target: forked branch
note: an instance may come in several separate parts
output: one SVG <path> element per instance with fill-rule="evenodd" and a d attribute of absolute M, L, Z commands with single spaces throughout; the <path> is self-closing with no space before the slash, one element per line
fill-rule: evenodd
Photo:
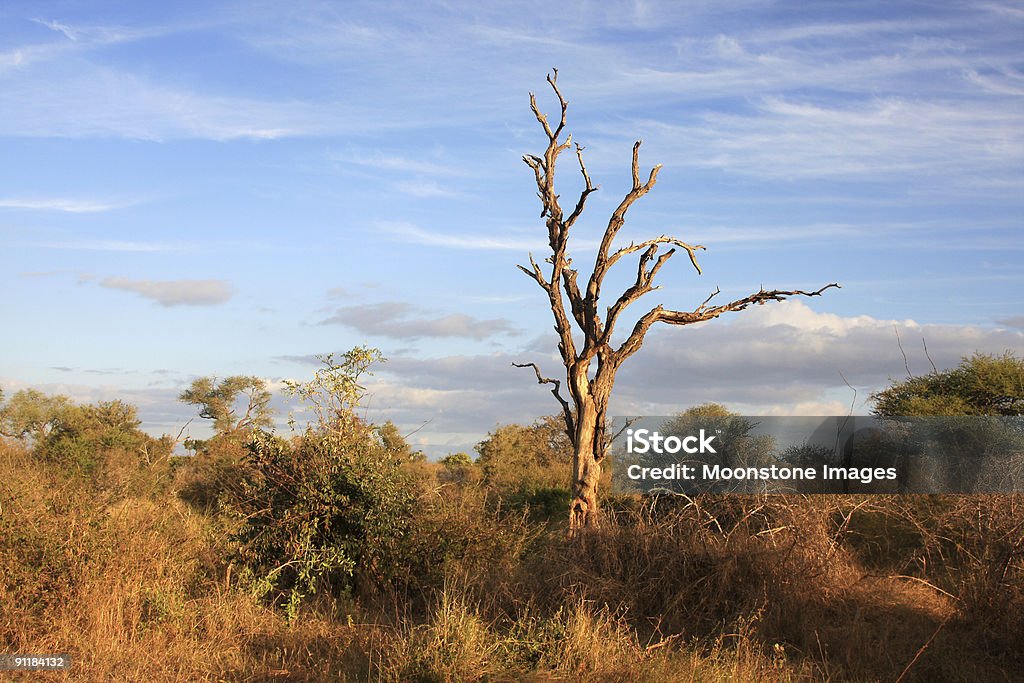
<path fill-rule="evenodd" d="M 638 243 L 632 243 L 626 247 L 620 248 L 608 257 L 607 264 L 609 268 L 617 262 L 621 257 L 649 247 L 658 244 L 671 244 L 687 251 L 692 264 L 699 274 L 702 274 L 702 270 L 697 260 L 696 253 L 697 250 L 705 250 L 704 245 L 690 245 L 674 237 L 666 235 L 662 235 L 656 238 Z"/>
<path fill-rule="evenodd" d="M 666 310 L 660 310 L 656 321 L 670 324 L 681 325 L 710 320 L 719 316 L 723 313 L 743 310 L 752 305 L 762 305 L 769 301 L 782 301 L 791 296 L 817 297 L 830 288 L 842 288 L 838 283 L 830 283 L 815 291 L 793 290 L 762 290 L 743 298 L 723 305 L 708 307 L 711 297 L 691 312 L 682 312 Z"/>
<path fill-rule="evenodd" d="M 636 352 L 640 347 L 649 328 L 657 321 L 673 325 L 687 325 L 714 319 L 727 312 L 744 310 L 752 305 L 762 305 L 769 301 L 782 301 L 789 297 L 796 296 L 817 297 L 830 288 L 841 288 L 838 283 L 830 283 L 815 291 L 794 290 L 761 290 L 746 297 L 718 306 L 707 306 L 710 302 L 721 290 L 717 290 L 700 305 L 692 311 L 677 311 L 664 309 L 661 305 L 657 306 L 638 320 L 631 334 L 617 351 L 619 362 Z"/>
<path fill-rule="evenodd" d="M 593 185 L 585 165 L 582 154 L 584 148 L 577 143 L 576 146 L 576 154 L 581 173 L 585 182 L 585 188 L 582 190 L 576 206 L 565 223 L 565 228 L 568 229 L 574 224 L 583 211 L 585 206 L 586 201 L 590 194 L 598 189 Z"/>
<path fill-rule="evenodd" d="M 655 184 L 661 163 L 653 167 L 646 182 L 641 184 L 640 180 L 639 159 L 639 149 L 643 141 L 638 140 L 634 143 L 632 158 L 632 175 L 633 185 L 615 210 L 610 218 L 598 250 L 593 271 L 588 284 L 587 295 L 588 304 L 595 308 L 600 295 L 600 289 L 607 272 L 617 259 L 625 254 L 620 254 L 613 259 L 609 255 L 609 251 L 618 232 L 624 224 L 626 213 L 635 201 L 647 193 Z"/>
<path fill-rule="evenodd" d="M 561 405 L 563 410 L 563 417 L 566 426 L 567 434 L 571 440 L 575 440 L 575 431 L 573 413 L 569 403 L 560 395 L 560 380 L 544 377 L 535 363 L 517 363 L 513 362 L 512 365 L 518 368 L 523 368 L 530 367 L 534 369 L 539 384 L 553 384 L 551 392 Z"/>

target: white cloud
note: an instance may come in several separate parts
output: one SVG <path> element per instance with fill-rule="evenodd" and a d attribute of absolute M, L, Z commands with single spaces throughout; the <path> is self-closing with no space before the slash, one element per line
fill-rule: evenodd
<path fill-rule="evenodd" d="M 1024 96 L 1024 78 L 1021 74 L 1013 72 L 1008 69 L 1003 69 L 997 74 L 983 75 L 972 69 L 966 72 L 967 77 L 973 82 L 990 92 L 1007 95 Z"/>
<path fill-rule="evenodd" d="M 52 249 L 91 251 L 129 252 L 154 252 L 177 251 L 190 248 L 184 245 L 180 245 L 164 243 L 144 242 L 116 240 L 71 240 L 67 241 L 60 241 L 36 243 L 31 243 L 30 246 Z"/>
<path fill-rule="evenodd" d="M 122 71 L 84 64 L 77 70 L 11 80 L 0 92 L 0 107 L 7 113 L 0 121 L 0 134 L 16 136 L 99 137 L 113 136 L 156 141 L 195 138 L 223 141 L 242 139 L 263 140 L 357 130 L 381 129 L 401 124 L 401 117 L 373 114 L 364 106 L 347 102 L 327 103 L 216 94 L 154 82 Z"/>
<path fill-rule="evenodd" d="M 653 328 L 643 348 L 622 367 L 612 398 L 613 414 L 668 415 L 711 400 L 748 415 L 827 415 L 848 413 L 854 394 L 845 381 L 857 388 L 855 412 L 864 414 L 869 394 L 906 375 L 896 335 L 897 328 L 913 372 L 928 373 L 932 367 L 920 340 L 925 338 L 931 359 L 940 368 L 954 367 L 962 357 L 976 351 L 998 353 L 1008 349 L 1024 355 L 1024 332 L 963 325 L 924 325 L 911 320 L 886 320 L 864 315 L 852 317 L 814 311 L 802 301 L 794 300 L 755 308 L 735 316 L 681 329 L 662 325 Z M 537 361 L 545 375 L 557 377 L 562 368 L 554 354 L 554 339 L 545 338 L 531 345 L 539 350 L 488 355 L 429 358 L 398 357 L 390 359 L 381 372 L 386 378 L 373 385 L 375 409 L 406 425 L 431 420 L 423 432 L 433 443 L 456 444 L 462 450 L 474 443 L 454 435 L 477 434 L 476 441 L 500 422 L 527 422 L 540 415 L 557 413 L 558 407 L 546 387 L 537 384 L 532 371 L 513 368 L 511 362 Z"/>
<path fill-rule="evenodd" d="M 339 162 L 350 163 L 382 170 L 427 175 L 464 175 L 464 171 L 455 165 L 420 159 L 414 159 L 402 156 L 385 154 L 378 152 L 353 152 L 345 155 L 331 155 L 332 159 Z"/>
<path fill-rule="evenodd" d="M 383 302 L 374 304 L 349 306 L 337 308 L 334 314 L 320 322 L 321 325 L 336 324 L 348 326 L 367 334 L 402 339 L 457 337 L 479 340 L 499 334 L 515 334 L 515 330 L 510 321 L 502 318 L 492 319 L 480 319 L 464 314 L 453 314 L 437 317 L 425 317 L 422 311 L 413 305 L 402 302 Z"/>
<path fill-rule="evenodd" d="M 378 223 L 379 227 L 404 241 L 423 245 L 472 250 L 512 250 L 522 253 L 533 252 L 540 253 L 551 249 L 544 238 L 536 236 L 539 230 L 529 230 L 530 237 L 524 237 L 513 234 L 491 235 L 477 233 L 466 235 L 456 235 L 428 230 L 407 222 L 386 221 Z M 598 240 L 573 239 L 573 250 L 591 249 L 598 245 Z"/>
<path fill-rule="evenodd" d="M 725 169 L 735 173 L 768 178 L 813 178 L 869 176 L 872 180 L 923 173 L 929 180 L 942 173 L 960 180 L 977 171 L 1017 175 L 1024 158 L 1024 115 L 1018 107 L 981 102 L 931 102 L 893 97 L 879 98 L 847 104 L 815 102 L 780 96 L 761 97 L 750 113 L 705 112 L 697 123 L 673 124 L 651 120 L 635 122 L 635 128 L 646 137 L 657 137 L 659 147 L 688 165 Z M 705 152 L 685 158 L 681 149 L 696 145 Z"/>
<path fill-rule="evenodd" d="M 533 251 L 542 251 L 549 247 L 543 239 L 533 237 L 526 239 L 520 237 L 484 235 L 479 234 L 469 235 L 454 235 L 426 230 L 410 223 L 398 222 L 381 222 L 380 226 L 397 237 L 412 243 L 460 249 L 483 250 L 513 250 L 522 252 Z"/>
<path fill-rule="evenodd" d="M 870 35 L 874 37 L 885 34 L 894 35 L 917 35 L 946 28 L 946 23 L 940 20 L 889 20 L 801 24 L 795 26 L 775 27 L 771 30 L 757 30 L 746 34 L 747 39 L 758 44 L 786 44 L 813 39 L 846 39 Z"/>
<path fill-rule="evenodd" d="M 79 32 L 68 25 L 55 21 L 36 18 L 33 21 L 63 35 L 71 41 L 77 41 L 79 38 Z"/>
<path fill-rule="evenodd" d="M 106 201 L 60 198 L 0 198 L 0 208 L 56 211 L 72 213 L 88 213 L 109 211 L 133 205 L 135 202 L 110 202 Z"/>
<path fill-rule="evenodd" d="M 23 45 L 5 53 L 0 53 L 0 76 L 6 67 L 21 69 L 34 65 L 65 62 L 99 47 L 153 38 L 181 31 L 199 28 L 204 25 L 198 22 L 177 25 L 161 24 L 134 27 L 111 25 L 77 25 L 51 19 L 37 17 L 28 19 L 61 35 L 60 39 Z"/>
<path fill-rule="evenodd" d="M 714 400 L 766 411 L 782 404 L 821 400 L 825 392 L 845 386 L 840 373 L 866 397 L 866 392 L 879 390 L 906 372 L 896 334 L 898 330 L 912 370 L 921 373 L 930 371 L 930 362 L 923 351 L 922 338 L 927 344 L 929 356 L 940 368 L 955 366 L 961 357 L 977 351 L 998 353 L 1008 349 L 1024 353 L 1024 333 L 1004 329 L 962 325 L 920 324 L 912 320 L 883 320 L 864 315 L 851 317 L 816 312 L 799 299 L 756 308 L 730 318 L 679 329 L 662 326 L 652 330 L 643 348 L 620 373 L 620 399 L 632 404 L 679 405 Z"/>
<path fill-rule="evenodd" d="M 930 372 L 931 364 L 920 341 L 926 339 L 930 357 L 940 369 L 955 366 L 961 357 L 977 351 L 999 353 L 1008 349 L 1024 355 L 1024 331 L 960 325 L 938 325 L 816 312 L 802 301 L 794 300 L 755 308 L 728 318 L 683 328 L 655 326 L 642 350 L 622 367 L 613 395 L 612 414 L 669 415 L 696 404 L 714 401 L 747 415 L 818 415 L 847 414 L 853 395 L 843 377 L 858 390 L 856 413 L 864 414 L 867 395 L 906 375 L 894 328 L 898 329 L 912 372 Z M 367 380 L 366 412 L 371 420 L 392 419 L 405 430 L 425 424 L 416 436 L 430 455 L 438 456 L 454 450 L 469 450 L 499 423 L 524 423 L 559 410 L 547 387 L 537 384 L 532 370 L 511 367 L 511 362 L 538 362 L 544 375 L 557 377 L 561 367 L 554 355 L 554 339 L 544 339 L 533 345 L 542 350 L 483 355 L 424 358 L 407 356 L 392 357 Z M 192 416 L 177 405 L 175 392 L 161 389 L 151 393 L 89 388 L 47 385 L 45 390 L 70 394 L 78 400 L 120 397 L 145 403 L 144 417 L 162 425 Z M 12 393 L 25 383 L 4 382 L 5 392 Z"/>
<path fill-rule="evenodd" d="M 155 302 L 162 306 L 169 307 L 181 305 L 192 306 L 218 305 L 232 298 L 233 290 L 229 283 L 223 280 L 134 280 L 121 277 L 108 277 L 99 282 L 100 287 L 131 292 Z"/>
<path fill-rule="evenodd" d="M 459 196 L 461 193 L 441 185 L 433 181 L 425 180 L 410 180 L 395 182 L 395 187 L 398 191 L 415 197 L 426 198 L 451 197 Z"/>

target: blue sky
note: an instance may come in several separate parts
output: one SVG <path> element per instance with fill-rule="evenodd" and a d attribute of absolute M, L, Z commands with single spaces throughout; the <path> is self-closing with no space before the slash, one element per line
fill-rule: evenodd
<path fill-rule="evenodd" d="M 573 131 L 599 189 L 576 227 L 575 264 L 585 265 L 610 212 L 628 188 L 631 144 L 642 137 L 641 164 L 664 164 L 656 188 L 633 207 L 622 240 L 668 234 L 706 246 L 700 277 L 684 262 L 672 262 L 645 303 L 692 309 L 717 287 L 731 299 L 765 287 L 812 289 L 836 280 L 844 286 L 820 298 L 762 307 L 702 326 L 652 329 L 645 348 L 621 370 L 615 410 L 663 415 L 711 399 L 748 414 L 827 414 L 845 410 L 905 371 L 897 329 L 915 373 L 930 369 L 921 341 L 941 368 L 976 350 L 1024 352 L 1024 321 L 1021 224 L 1024 205 L 1024 3 L 734 2 L 529 3 L 8 2 L 0 5 L 0 226 L 3 337 L 0 384 L 8 395 L 29 385 L 83 400 L 123 397 L 138 404 L 147 430 L 175 432 L 193 413 L 173 399 L 197 375 L 256 374 L 272 383 L 311 376 L 313 355 L 369 343 L 390 358 L 370 383 L 369 417 L 396 420 L 430 455 L 469 449 L 499 422 L 526 421 L 557 409 L 549 393 L 510 361 L 538 361 L 548 375 L 556 372 L 549 313 L 540 289 L 514 267 L 546 247 L 532 176 L 520 156 L 541 151 L 546 140 L 529 110 L 528 91 L 550 112 L 557 106 L 543 79 L 557 65 Z M 563 197 L 580 191 L 577 175 L 567 157 L 560 178 Z M 608 285 L 630 279 L 628 265 Z"/>

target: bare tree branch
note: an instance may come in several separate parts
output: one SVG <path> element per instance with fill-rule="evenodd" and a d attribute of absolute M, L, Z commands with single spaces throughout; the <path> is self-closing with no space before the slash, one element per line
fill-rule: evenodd
<path fill-rule="evenodd" d="M 922 335 L 922 342 L 924 349 L 925 354 L 932 368 L 933 374 L 938 374 L 937 368 L 932 358 L 931 357 L 927 345 L 926 340 Z"/>
<path fill-rule="evenodd" d="M 793 290 L 761 290 L 749 296 L 718 306 L 707 307 L 711 297 L 691 312 L 667 310 L 659 305 L 653 309 L 639 320 L 629 338 L 624 342 L 619 351 L 627 357 L 638 350 L 648 329 L 653 323 L 658 322 L 674 325 L 686 325 L 713 319 L 727 312 L 740 311 L 752 305 L 762 305 L 769 301 L 782 301 L 789 297 L 796 296 L 817 297 L 830 288 L 841 288 L 838 283 L 830 283 L 815 291 Z"/>
<path fill-rule="evenodd" d="M 566 229 L 570 228 L 576 221 L 584 209 L 586 201 L 590 194 L 597 190 L 597 189 L 592 183 L 582 157 L 583 147 L 577 144 L 576 151 L 578 161 L 581 172 L 585 181 L 585 187 L 582 191 L 576 206 L 565 223 Z"/>
<path fill-rule="evenodd" d="M 194 419 L 195 418 L 190 418 L 181 428 L 176 436 L 173 441 L 173 446 L 176 446 L 180 442 L 182 437 L 186 430 Z"/>
<path fill-rule="evenodd" d="M 617 262 L 621 257 L 647 248 L 652 245 L 659 244 L 670 244 L 681 248 L 687 251 L 692 264 L 699 274 L 703 274 L 697 260 L 695 251 L 707 249 L 702 245 L 690 245 L 674 237 L 666 235 L 662 235 L 656 238 L 638 243 L 632 243 L 626 247 L 621 248 L 609 256 L 607 264 L 609 268 Z"/>
<path fill-rule="evenodd" d="M 417 428 L 406 434 L 402 435 L 402 437 L 404 440 L 415 434 L 424 428 L 432 422 L 432 418 L 425 421 L 419 426 Z"/>
<path fill-rule="evenodd" d="M 548 284 L 545 280 L 539 265 L 534 261 L 532 253 L 528 255 L 532 268 L 531 270 L 521 265 L 517 265 L 517 267 L 537 282 L 540 286 L 546 290 L 548 289 Z"/>
<path fill-rule="evenodd" d="M 660 164 L 653 167 L 646 183 L 640 184 L 639 165 L 639 149 L 642 142 L 638 140 L 633 147 L 632 173 L 633 181 L 633 187 L 625 196 L 613 213 L 608 223 L 597 253 L 594 269 L 588 284 L 587 295 L 587 303 L 595 310 L 600 294 L 600 289 L 608 270 L 615 261 L 609 262 L 609 251 L 618 232 L 624 224 L 626 213 L 635 201 L 650 191 L 656 181 L 657 175 L 661 168 Z"/>
<path fill-rule="evenodd" d="M 605 344 L 610 342 L 619 314 L 632 303 L 644 295 L 658 288 L 653 285 L 653 280 L 658 271 L 674 253 L 674 249 L 660 255 L 651 268 L 646 267 L 658 252 L 658 242 L 650 241 L 646 250 L 639 260 L 636 280 L 634 284 L 624 292 L 608 310 L 606 325 L 602 340 Z"/>
<path fill-rule="evenodd" d="M 898 347 L 900 351 L 903 358 L 908 378 L 912 378 L 914 377 L 910 369 L 907 357 L 902 345 L 898 330 L 898 326 L 894 325 L 894 331 L 896 336 Z"/>
<path fill-rule="evenodd" d="M 512 366 L 519 368 L 523 368 L 530 367 L 534 369 L 539 384 L 553 384 L 551 392 L 562 406 L 567 433 L 570 439 L 574 439 L 575 430 L 573 414 L 572 410 L 569 404 L 560 394 L 560 380 L 543 377 L 538 366 L 534 363 L 517 363 L 513 362 Z"/>
<path fill-rule="evenodd" d="M 624 425 L 612 436 L 607 440 L 606 447 L 609 446 L 625 432 L 630 427 L 640 419 L 639 415 L 626 419 Z"/>
<path fill-rule="evenodd" d="M 658 317 L 658 321 L 673 324 L 688 324 L 716 318 L 723 313 L 743 310 L 752 305 L 762 305 L 769 301 L 781 301 L 793 296 L 816 297 L 831 288 L 841 288 L 838 283 L 831 283 L 813 291 L 795 290 L 762 290 L 743 298 L 720 306 L 708 307 L 704 303 L 692 312 L 680 313 L 682 312 L 663 310 Z"/>

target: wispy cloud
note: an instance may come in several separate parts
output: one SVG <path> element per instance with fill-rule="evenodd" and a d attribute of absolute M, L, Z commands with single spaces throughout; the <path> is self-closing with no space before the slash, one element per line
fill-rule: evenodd
<path fill-rule="evenodd" d="M 382 22 L 372 23 L 358 21 L 348 13 L 324 4 L 307 5 L 305 12 L 281 12 L 271 5 L 269 11 L 262 14 L 261 21 L 252 22 L 242 31 L 242 35 L 251 45 L 276 54 L 285 59 L 308 63 L 342 60 L 354 53 L 363 52 L 369 55 L 376 53 L 383 46 L 401 47 L 402 32 Z"/>
<path fill-rule="evenodd" d="M 186 24 L 160 23 L 137 26 L 106 24 L 94 24 L 72 23 L 41 17 L 33 17 L 31 21 L 62 35 L 72 43 L 76 43 L 83 48 L 142 40 L 201 27 L 203 24 L 195 22 Z"/>
<path fill-rule="evenodd" d="M 54 211 L 73 213 L 86 213 L 103 212 L 128 207 L 138 202 L 115 202 L 96 200 L 61 198 L 0 198 L 0 208 Z"/>
<path fill-rule="evenodd" d="M 200 27 L 199 23 L 182 24 L 178 25 L 164 23 L 140 26 L 97 25 L 75 24 L 41 17 L 32 17 L 27 19 L 60 35 L 58 39 L 21 45 L 9 51 L 0 53 L 0 75 L 7 69 L 24 70 L 31 66 L 62 61 L 67 62 L 72 58 L 85 54 L 96 48 L 151 38 Z"/>
<path fill-rule="evenodd" d="M 221 304 L 229 300 L 233 294 L 233 287 L 225 280 L 136 280 L 120 277 L 109 277 L 98 282 L 101 287 L 131 292 L 165 307 L 182 306 L 205 306 Z"/>
<path fill-rule="evenodd" d="M 72 41 L 77 41 L 80 33 L 68 25 L 55 21 L 36 18 L 31 21 L 33 21 L 52 30 L 61 33 L 67 38 Z"/>
<path fill-rule="evenodd" d="M 75 240 L 29 243 L 29 246 L 51 249 L 91 251 L 132 252 L 160 252 L 188 250 L 190 247 L 180 244 L 111 240 L 84 240 Z"/>
<path fill-rule="evenodd" d="M 997 72 L 985 74 L 972 70 L 967 71 L 966 75 L 969 80 L 990 92 L 1006 95 L 1024 96 L 1024 74 L 1018 73 L 1004 67 Z"/>
<path fill-rule="evenodd" d="M 465 175 L 464 171 L 454 164 L 422 159 L 415 159 L 397 155 L 386 154 L 378 152 L 351 152 L 344 154 L 332 154 L 330 158 L 334 161 L 359 165 L 382 170 L 427 175 Z"/>
<path fill-rule="evenodd" d="M 823 39 L 829 40 L 859 38 L 866 36 L 876 37 L 882 35 L 897 36 L 920 35 L 949 28 L 948 22 L 940 19 L 927 19 L 915 18 L 896 20 L 815 22 L 790 26 L 774 27 L 770 30 L 753 30 L 743 34 L 745 40 L 757 45 L 784 45 L 803 41 Z"/>
<path fill-rule="evenodd" d="M 717 245 L 728 244 L 733 249 L 761 249 L 765 247 L 764 242 L 788 242 L 796 240 L 803 242 L 819 240 L 833 240 L 845 238 L 859 238 L 873 230 L 877 230 L 877 226 L 835 223 L 819 223 L 811 225 L 790 227 L 772 226 L 748 226 L 740 228 L 727 226 L 695 227 L 682 228 L 674 232 L 680 235 L 692 235 L 709 249 L 713 249 Z M 897 225 L 890 225 L 889 229 L 897 229 Z"/>
<path fill-rule="evenodd" d="M 412 180 L 408 181 L 401 181 L 394 184 L 395 188 L 401 193 L 421 198 L 445 198 L 459 196 L 461 193 L 439 184 L 433 181 L 425 180 Z"/>
<path fill-rule="evenodd" d="M 18 277 L 29 278 L 43 278 L 61 275 L 71 274 L 73 271 L 65 269 L 55 269 L 57 270 L 37 271 L 27 271 L 18 273 Z"/>
<path fill-rule="evenodd" d="M 7 113 L 0 121 L 0 134 L 16 136 L 71 137 L 101 137 L 112 136 L 155 141 L 194 138 L 224 141 L 243 139 L 268 140 L 341 131 L 382 129 L 403 123 L 398 116 L 372 115 L 365 105 L 347 102 L 327 103 L 207 93 L 201 90 L 165 84 L 110 68 L 86 64 L 72 74 L 56 73 L 41 79 L 28 76 L 13 81 L 0 91 L 0 107 Z"/>
<path fill-rule="evenodd" d="M 479 340 L 499 334 L 515 334 L 516 330 L 510 321 L 504 318 L 490 319 L 480 319 L 464 314 L 453 314 L 436 317 L 427 317 L 421 309 L 404 302 L 383 302 L 375 304 L 351 306 L 337 308 L 333 315 L 321 321 L 321 325 L 337 324 L 351 327 L 367 334 L 402 339 L 457 337 Z"/>
<path fill-rule="evenodd" d="M 1020 21 L 1024 21 L 1024 9 L 1017 5 L 1005 3 L 991 2 L 993 3 L 981 3 L 978 8 L 992 13 L 1000 17 L 1008 17 Z"/>
<path fill-rule="evenodd" d="M 454 235 L 426 230 L 410 223 L 396 222 L 384 222 L 380 224 L 382 228 L 396 237 L 408 242 L 432 246 L 476 250 L 513 250 L 522 252 L 543 250 L 548 246 L 542 239 L 505 236 L 481 235 Z"/>
<path fill-rule="evenodd" d="M 873 179 L 917 173 L 956 175 L 981 171 L 1016 174 L 1024 160 L 1024 111 L 985 103 L 943 103 L 887 98 L 849 104 L 802 101 L 784 97 L 765 97 L 748 113 L 707 112 L 693 124 L 672 124 L 650 120 L 636 122 L 636 127 L 647 137 L 656 136 L 660 145 L 688 165 L 725 169 L 740 174 L 772 178 L 843 177 L 867 176 Z M 700 155 L 685 157 L 682 149 L 696 145 L 706 151 Z"/>
<path fill-rule="evenodd" d="M 887 320 L 866 315 L 846 316 L 816 312 L 802 301 L 794 300 L 759 308 L 736 317 L 683 330 L 664 328 L 653 329 L 642 352 L 635 358 L 619 386 L 619 399 L 639 407 L 646 403 L 681 406 L 702 400 L 718 400 L 749 410 L 763 411 L 783 401 L 795 402 L 821 399 L 825 391 L 843 386 L 840 371 L 855 386 L 863 388 L 862 399 L 868 392 L 879 390 L 905 371 L 894 328 L 898 330 L 913 371 L 925 372 L 931 367 L 920 340 L 926 340 L 929 355 L 939 367 L 950 367 L 974 351 L 999 352 L 1024 345 L 1024 332 L 970 325 L 919 324 L 913 320 Z M 669 378 L 686 376 L 685 389 Z M 683 334 L 687 343 L 678 343 Z"/>
<path fill-rule="evenodd" d="M 609 96 L 620 95 L 645 104 L 649 115 L 602 125 L 600 130 L 611 138 L 637 134 L 649 140 L 667 166 L 684 164 L 770 178 L 859 178 L 918 174 L 955 176 L 958 184 L 993 175 L 1020 183 L 1019 170 L 1024 162 L 1024 115 L 1020 106 L 1024 83 L 1012 37 L 1012 21 L 997 21 L 983 9 L 965 7 L 963 12 L 908 16 L 876 21 L 845 20 L 772 23 L 770 29 L 728 24 L 716 35 L 693 34 L 674 39 L 678 59 L 623 60 L 610 77 L 589 86 Z"/>
<path fill-rule="evenodd" d="M 347 288 L 338 286 L 339 287 L 333 287 L 327 290 L 327 297 L 330 299 L 341 299 L 351 297 L 352 295 L 350 291 Z"/>

